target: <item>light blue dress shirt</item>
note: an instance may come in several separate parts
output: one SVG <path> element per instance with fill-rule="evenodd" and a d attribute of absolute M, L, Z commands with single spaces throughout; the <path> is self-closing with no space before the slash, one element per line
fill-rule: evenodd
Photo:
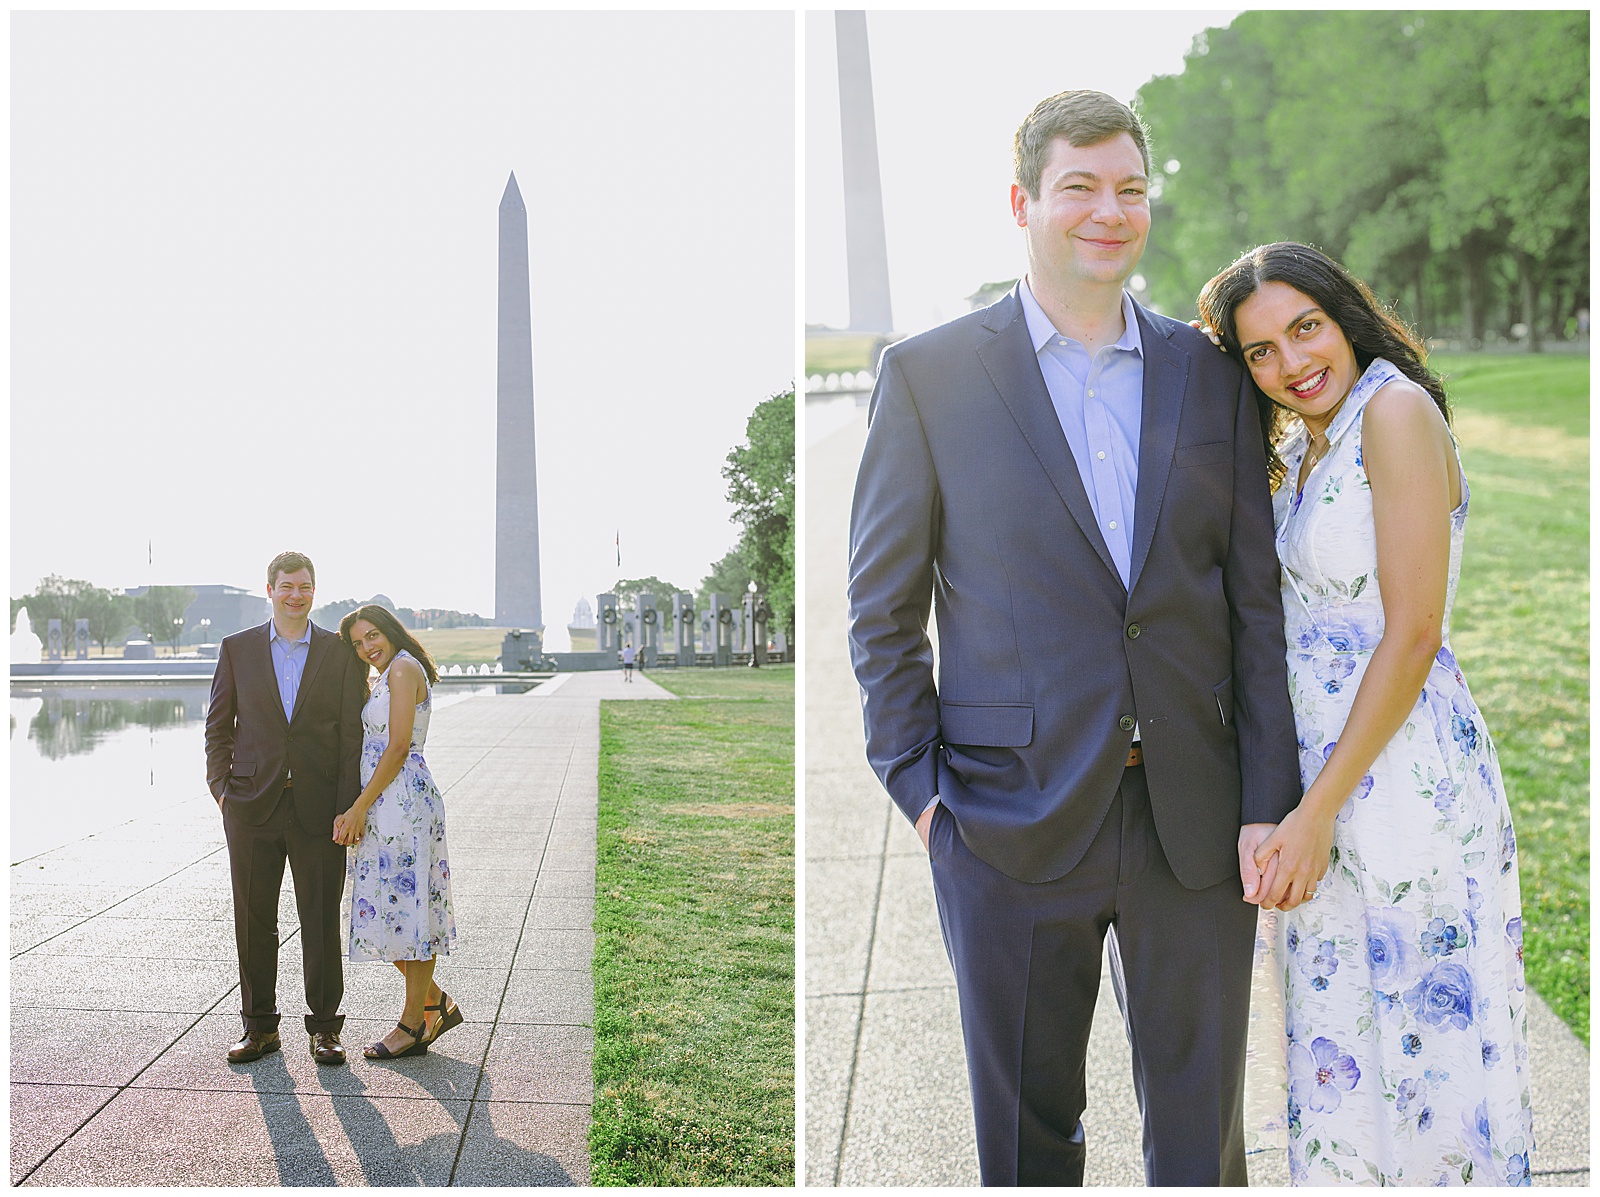
<path fill-rule="evenodd" d="M 304 636 L 291 642 L 279 634 L 275 622 L 269 623 L 269 641 L 276 679 L 286 719 L 291 721 L 299 687 L 308 655 L 311 636 L 311 627 L 308 621 Z"/>
<path fill-rule="evenodd" d="M 1051 401 L 1071 450 L 1100 529 L 1125 588 L 1129 586 L 1142 411 L 1143 366 L 1142 345 L 1133 300 L 1123 292 L 1124 333 L 1115 343 L 1101 347 L 1092 357 L 1081 342 L 1060 334 L 1038 303 L 1025 279 L 1019 292 L 1030 336 Z"/>

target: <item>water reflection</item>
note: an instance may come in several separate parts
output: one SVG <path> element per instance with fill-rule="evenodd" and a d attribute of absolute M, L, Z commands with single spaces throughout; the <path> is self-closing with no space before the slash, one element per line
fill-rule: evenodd
<path fill-rule="evenodd" d="M 13 684 L 10 693 L 10 862 L 15 862 L 180 803 L 206 799 L 203 722 L 209 698 L 209 679 L 69 685 L 30 683 Z M 438 686 L 434 696 L 435 710 L 481 695 L 526 692 L 528 683 L 504 682 Z"/>
<path fill-rule="evenodd" d="M 167 693 L 138 698 L 82 697 L 51 693 L 33 701 L 37 708 L 28 723 L 28 738 L 33 741 L 40 756 L 51 759 L 92 752 L 106 737 L 133 727 L 144 727 L 152 732 L 203 719 L 208 692 L 202 689 L 188 694 Z M 13 713 L 13 735 L 15 731 L 15 717 Z"/>

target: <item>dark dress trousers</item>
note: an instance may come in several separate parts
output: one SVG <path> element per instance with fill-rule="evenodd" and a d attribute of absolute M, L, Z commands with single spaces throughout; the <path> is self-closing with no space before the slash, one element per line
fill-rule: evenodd
<path fill-rule="evenodd" d="M 360 791 L 361 711 L 367 696 L 367 666 L 334 634 L 313 625 L 291 720 L 285 716 L 269 644 L 270 622 L 223 639 L 206 719 L 207 782 L 213 796 L 221 804 L 230 858 L 244 1025 L 248 1029 L 276 1029 L 280 1017 L 276 1002 L 279 903 L 285 860 L 291 869 L 301 928 L 308 1032 L 341 1030 L 343 981 L 339 918 L 345 870 L 345 848 L 332 840 L 333 819 L 352 806 Z"/>
<path fill-rule="evenodd" d="M 889 348 L 881 363 L 851 515 L 850 652 L 863 697 L 868 757 L 893 800 L 912 821 L 939 795 L 929 846 L 943 929 L 958 983 L 984 1183 L 1081 1183 L 1084 1056 L 1107 929 L 1144 1118 L 1147 1180 L 1153 1184 L 1244 1183 L 1241 1126 L 1244 1031 L 1256 909 L 1242 900 L 1236 847 L 1241 823 L 1277 822 L 1299 802 L 1300 786 L 1262 437 L 1249 376 L 1193 328 L 1138 308 L 1144 379 L 1129 587 L 1123 587 L 1038 366 L 1016 291 L 995 305 Z M 1145 763 L 1126 767 L 1136 723 Z M 937 615 L 938 675 L 926 625 Z"/>

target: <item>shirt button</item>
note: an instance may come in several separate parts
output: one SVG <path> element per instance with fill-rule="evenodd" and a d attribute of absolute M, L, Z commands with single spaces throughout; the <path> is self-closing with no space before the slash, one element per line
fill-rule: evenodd
<path fill-rule="evenodd" d="M 1119 720 L 1119 727 L 1124 731 L 1132 731 L 1136 725 L 1136 721 L 1132 715 L 1124 715 Z"/>
<path fill-rule="evenodd" d="M 1087 391 L 1088 397 L 1094 397 L 1095 393 L 1093 389 Z"/>
<path fill-rule="evenodd" d="M 1106 455 L 1104 451 L 1099 451 L 1097 454 L 1097 459 L 1101 460 L 1105 459 Z"/>
<path fill-rule="evenodd" d="M 1109 523 L 1109 528 L 1112 530 L 1116 530 L 1117 526 L 1116 520 Z"/>
<path fill-rule="evenodd" d="M 1058 343 L 1060 347 L 1067 347 L 1068 343 L 1066 339 L 1059 339 Z"/>

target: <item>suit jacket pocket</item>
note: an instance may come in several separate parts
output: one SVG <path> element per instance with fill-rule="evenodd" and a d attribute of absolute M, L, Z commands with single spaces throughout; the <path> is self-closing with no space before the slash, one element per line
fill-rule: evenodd
<path fill-rule="evenodd" d="M 233 762 L 230 766 L 230 774 L 236 777 L 252 777 L 256 771 L 256 764 L 253 762 Z"/>
<path fill-rule="evenodd" d="M 1182 446 L 1175 448 L 1173 463 L 1176 468 L 1231 463 L 1234 453 L 1233 442 L 1221 441 Z"/>
<path fill-rule="evenodd" d="M 1232 678 L 1231 676 L 1214 688 L 1213 692 L 1219 716 L 1223 726 L 1232 726 L 1234 716 L 1234 707 Z"/>
<path fill-rule="evenodd" d="M 1014 704 L 972 704 L 940 701 L 941 739 L 947 744 L 1020 748 L 1030 744 L 1033 736 L 1034 709 L 1032 705 Z"/>

